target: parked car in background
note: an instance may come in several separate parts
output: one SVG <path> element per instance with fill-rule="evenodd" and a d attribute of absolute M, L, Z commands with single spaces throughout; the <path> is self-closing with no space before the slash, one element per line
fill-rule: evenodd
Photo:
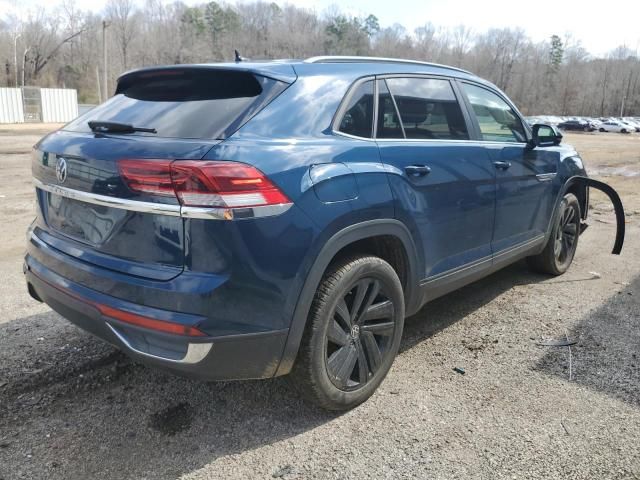
<path fill-rule="evenodd" d="M 602 123 L 599 127 L 599 132 L 607 132 L 626 133 L 630 133 L 634 129 L 630 126 L 622 123 L 618 121 L 613 121 L 609 120 Z"/>
<path fill-rule="evenodd" d="M 635 119 L 626 118 L 619 121 L 624 124 L 629 126 L 630 128 L 634 129 L 635 132 L 640 132 L 640 123 L 634 120 Z"/>
<path fill-rule="evenodd" d="M 563 130 L 569 130 L 589 132 L 595 131 L 596 129 L 595 125 L 587 121 L 581 120 L 568 120 L 558 124 L 557 127 Z"/>
<path fill-rule="evenodd" d="M 203 380 L 267 378 L 288 374 L 302 394 L 325 409 L 340 410 L 354 407 L 371 396 L 386 376 L 399 349 L 405 316 L 414 314 L 426 303 L 525 257 L 533 270 L 559 276 L 570 267 L 588 210 L 586 171 L 579 155 L 553 126 L 537 124 L 530 128 L 509 98 L 492 84 L 464 70 L 416 61 L 354 57 L 318 57 L 300 61 L 258 62 L 151 67 L 122 74 L 113 97 L 37 143 L 32 162 L 38 216 L 29 229 L 24 269 L 29 293 L 71 321 L 142 362 Z M 576 300 L 564 298 L 567 308 Z"/>
<path fill-rule="evenodd" d="M 542 122 L 543 123 L 553 125 L 555 126 L 563 121 L 562 119 L 556 116 L 550 115 L 543 115 L 545 116 L 540 116 L 539 118 Z"/>

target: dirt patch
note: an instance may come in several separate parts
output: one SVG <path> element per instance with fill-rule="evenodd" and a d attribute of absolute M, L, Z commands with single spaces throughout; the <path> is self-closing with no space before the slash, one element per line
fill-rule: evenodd
<path fill-rule="evenodd" d="M 163 434 L 172 436 L 184 430 L 188 430 L 191 425 L 193 417 L 192 409 L 190 404 L 186 402 L 183 402 L 167 408 L 155 413 L 151 416 L 150 423 L 151 427 Z"/>

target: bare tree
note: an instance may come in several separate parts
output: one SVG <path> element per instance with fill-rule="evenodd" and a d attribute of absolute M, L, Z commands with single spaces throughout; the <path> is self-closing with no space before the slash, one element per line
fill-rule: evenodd
<path fill-rule="evenodd" d="M 129 47 L 137 32 L 136 10 L 134 0 L 109 0 L 105 9 L 105 14 L 114 30 L 122 61 L 123 70 L 127 70 L 129 66 L 128 61 Z M 161 41 L 161 39 L 156 39 L 156 41 Z"/>
<path fill-rule="evenodd" d="M 427 23 L 409 34 L 402 25 L 380 26 L 385 21 L 372 15 L 353 16 L 335 6 L 320 13 L 288 4 L 282 6 L 266 1 L 231 3 L 221 0 L 187 5 L 180 0 L 169 3 L 164 0 L 109 0 L 101 16 L 79 10 L 73 0 L 58 0 L 57 5 L 41 8 L 20 18 L 0 14 L 0 67 L 4 66 L 4 75 L 0 75 L 0 86 L 13 85 L 22 70 L 26 83 L 43 86 L 63 85 L 78 89 L 81 100 L 89 102 L 97 101 L 96 69 L 100 60 L 102 21 L 108 21 L 108 68 L 110 85 L 126 69 L 149 65 L 208 62 L 233 59 L 233 49 L 252 59 L 297 58 L 327 54 L 370 55 L 411 58 L 459 66 L 471 70 L 506 91 L 525 114 L 619 115 L 621 110 L 631 115 L 640 115 L 640 60 L 636 51 L 621 46 L 602 58 L 593 57 L 570 35 L 554 36 L 546 41 L 535 42 L 521 29 L 505 28 L 476 33 L 464 25 L 448 28 Z"/>

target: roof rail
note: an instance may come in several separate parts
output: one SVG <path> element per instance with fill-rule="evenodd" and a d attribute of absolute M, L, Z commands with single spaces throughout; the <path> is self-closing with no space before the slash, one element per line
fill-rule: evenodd
<path fill-rule="evenodd" d="M 367 63 L 371 62 L 382 63 L 388 63 L 411 64 L 421 65 L 444 68 L 457 71 L 468 74 L 473 75 L 471 72 L 460 68 L 434 63 L 415 60 L 379 57 L 355 56 L 315 56 L 304 60 L 305 63 Z"/>

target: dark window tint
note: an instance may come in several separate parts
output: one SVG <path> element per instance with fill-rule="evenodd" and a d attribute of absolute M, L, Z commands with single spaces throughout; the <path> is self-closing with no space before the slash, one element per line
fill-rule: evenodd
<path fill-rule="evenodd" d="M 405 133 L 407 139 L 468 139 L 469 137 L 465 121 L 451 86 L 448 80 L 415 78 L 393 78 L 386 81 L 396 103 Z"/>
<path fill-rule="evenodd" d="M 159 137 L 194 138 L 226 138 L 265 106 L 286 87 L 285 83 L 246 72 L 223 70 L 172 69 L 137 73 L 124 77 L 119 83 L 115 96 L 67 125 L 66 130 L 89 132 L 88 121 L 108 121 L 129 124 L 138 127 L 155 128 Z"/>
<path fill-rule="evenodd" d="M 378 81 L 379 97 L 379 102 L 377 124 L 377 138 L 404 138 L 404 136 L 400 120 L 393 100 L 384 80 Z"/>
<path fill-rule="evenodd" d="M 351 97 L 344 115 L 340 124 L 339 131 L 352 135 L 367 138 L 372 138 L 373 116 L 373 81 L 366 81 L 358 86 Z"/>
<path fill-rule="evenodd" d="M 522 123 L 511 107 L 501 98 L 496 94 L 484 88 L 464 83 L 463 87 L 467 95 L 472 106 L 478 121 L 483 140 L 489 141 L 506 142 L 526 142 L 526 137 Z"/>

